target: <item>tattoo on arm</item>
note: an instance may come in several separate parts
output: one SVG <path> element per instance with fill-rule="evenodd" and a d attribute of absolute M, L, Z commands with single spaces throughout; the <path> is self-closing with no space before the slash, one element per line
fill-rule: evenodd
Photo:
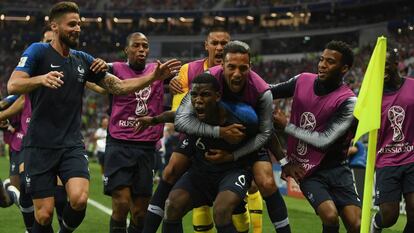
<path fill-rule="evenodd" d="M 120 85 L 120 80 L 116 77 L 112 75 L 107 74 L 99 83 L 99 85 L 105 89 L 112 94 L 116 95 L 120 95 L 123 94 L 123 91 Z"/>

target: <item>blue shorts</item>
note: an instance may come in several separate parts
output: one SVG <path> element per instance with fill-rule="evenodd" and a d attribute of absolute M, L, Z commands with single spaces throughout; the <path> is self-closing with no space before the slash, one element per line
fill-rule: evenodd
<path fill-rule="evenodd" d="M 172 189 L 183 189 L 190 193 L 190 196 L 192 200 L 192 207 L 195 208 L 205 205 L 213 206 L 212 205 L 218 193 L 225 191 L 230 191 L 236 194 L 243 200 L 250 186 L 252 178 L 251 172 L 245 169 L 233 169 L 224 173 L 213 174 L 215 173 L 206 174 L 189 169 L 177 182 Z"/>
<path fill-rule="evenodd" d="M 376 183 L 375 200 L 375 204 L 378 205 L 389 202 L 400 202 L 402 194 L 414 192 L 414 163 L 398 166 L 390 166 L 376 169 Z"/>
<path fill-rule="evenodd" d="M 352 171 L 347 164 L 336 167 L 318 170 L 300 182 L 300 187 L 304 195 L 315 210 L 316 211 L 319 205 L 324 201 L 331 200 L 335 203 L 336 207 L 340 210 L 344 207 L 349 205 L 353 205 L 361 207 L 361 201 L 357 193 Z"/>
<path fill-rule="evenodd" d="M 48 148 L 25 147 L 23 151 L 24 157 L 25 169 L 26 189 L 28 193 L 30 193 L 33 198 L 45 198 L 54 196 L 57 182 L 57 176 L 59 176 L 65 186 L 65 184 L 70 178 L 77 177 L 81 177 L 89 180 L 88 158 L 85 150 L 83 146 L 76 146 L 78 147 L 52 149 Z"/>
<path fill-rule="evenodd" d="M 111 143 L 106 145 L 104 169 L 104 194 L 111 196 L 115 190 L 124 187 L 130 187 L 133 196 L 137 196 L 150 197 L 152 194 L 153 178 L 155 145 L 154 147 L 148 146 L 142 146 L 118 143 Z"/>

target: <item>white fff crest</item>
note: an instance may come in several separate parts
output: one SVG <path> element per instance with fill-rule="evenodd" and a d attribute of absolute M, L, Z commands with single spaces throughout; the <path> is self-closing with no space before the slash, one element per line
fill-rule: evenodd
<path fill-rule="evenodd" d="M 310 112 L 305 112 L 301 114 L 300 123 L 300 127 L 307 130 L 314 130 L 316 126 L 316 120 L 314 115 Z M 297 153 L 300 155 L 305 155 L 307 152 L 307 144 L 304 142 L 300 140 L 299 141 L 297 145 Z"/>
<path fill-rule="evenodd" d="M 392 106 L 388 111 L 388 120 L 389 120 L 391 124 L 391 128 L 393 129 L 393 135 L 392 140 L 395 142 L 399 142 L 403 141 L 405 137 L 403 133 L 402 127 L 405 117 L 405 112 L 403 108 L 399 106 Z"/>

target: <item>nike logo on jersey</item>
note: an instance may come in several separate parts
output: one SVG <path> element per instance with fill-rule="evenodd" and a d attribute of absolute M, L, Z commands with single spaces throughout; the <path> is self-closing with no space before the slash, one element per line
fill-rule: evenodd
<path fill-rule="evenodd" d="M 53 68 L 57 68 L 61 66 L 59 65 L 55 65 L 51 64 L 50 67 Z"/>

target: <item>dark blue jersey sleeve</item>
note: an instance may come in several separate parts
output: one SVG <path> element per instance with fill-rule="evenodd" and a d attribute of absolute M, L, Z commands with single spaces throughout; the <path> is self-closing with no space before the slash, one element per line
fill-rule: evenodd
<path fill-rule="evenodd" d="M 19 62 L 15 69 L 17 71 L 22 71 L 28 74 L 33 77 L 34 71 L 38 63 L 48 46 L 50 46 L 49 44 L 45 43 L 33 43 L 26 49 L 21 57 Z"/>

